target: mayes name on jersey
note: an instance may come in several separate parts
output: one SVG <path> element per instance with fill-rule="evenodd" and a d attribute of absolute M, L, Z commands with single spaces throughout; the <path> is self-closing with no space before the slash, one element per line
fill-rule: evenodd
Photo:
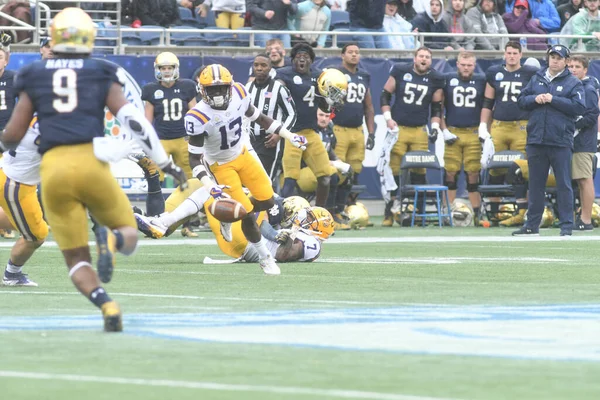
<path fill-rule="evenodd" d="M 235 160 L 242 152 L 245 146 L 249 146 L 249 135 L 243 127 L 243 118 L 250 105 L 250 99 L 244 86 L 237 82 L 233 82 L 231 90 L 223 95 L 224 105 L 228 101 L 228 106 L 222 110 L 213 108 L 205 101 L 199 102 L 186 114 L 185 125 L 188 135 L 193 136 L 204 135 L 203 157 L 208 164 L 218 163 L 223 164 Z"/>

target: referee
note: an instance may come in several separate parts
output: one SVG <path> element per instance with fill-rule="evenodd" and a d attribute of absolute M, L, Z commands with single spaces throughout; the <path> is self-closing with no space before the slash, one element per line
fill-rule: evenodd
<path fill-rule="evenodd" d="M 295 104 L 288 89 L 270 75 L 272 67 L 271 61 L 267 54 L 261 54 L 255 57 L 253 64 L 255 79 L 246 85 L 251 98 L 251 102 L 255 108 L 267 116 L 282 123 L 289 130 L 294 124 L 296 120 Z M 283 151 L 283 145 L 280 141 L 279 135 L 266 133 L 256 122 L 249 122 L 250 142 L 273 183 L 280 168 Z"/>

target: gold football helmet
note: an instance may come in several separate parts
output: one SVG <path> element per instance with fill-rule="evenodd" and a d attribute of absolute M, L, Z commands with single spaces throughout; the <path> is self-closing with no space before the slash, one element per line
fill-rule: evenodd
<path fill-rule="evenodd" d="M 516 212 L 516 208 L 514 204 L 504 204 L 499 207 L 499 211 L 496 215 L 497 219 L 501 221 L 511 218 L 515 213 Z"/>
<path fill-rule="evenodd" d="M 600 205 L 593 203 L 592 206 L 592 223 L 594 227 L 599 227 L 600 225 Z"/>
<path fill-rule="evenodd" d="M 79 8 L 73 7 L 67 7 L 57 14 L 51 22 L 49 30 L 50 32 L 50 47 L 54 53 L 71 54 L 89 54 L 92 52 L 96 35 L 96 28 L 90 16 L 85 12 Z"/>
<path fill-rule="evenodd" d="M 333 234 L 335 229 L 334 226 L 335 222 L 330 212 L 321 207 L 312 207 L 310 208 L 304 208 L 295 213 L 292 219 L 293 225 L 297 226 L 313 234 L 321 240 L 325 240 Z"/>
<path fill-rule="evenodd" d="M 176 55 L 170 52 L 163 52 L 158 55 L 155 60 L 154 64 L 155 78 L 159 81 L 165 82 L 167 83 L 175 81 L 179 79 L 179 67 L 180 63 Z M 173 67 L 173 71 L 165 71 L 161 72 L 161 67 L 166 67 L 169 66 Z"/>
<path fill-rule="evenodd" d="M 331 68 L 323 71 L 320 75 L 317 81 L 319 93 L 327 100 L 330 105 L 335 104 L 343 104 L 346 97 L 348 86 L 348 80 L 342 72 L 336 69 Z"/>
<path fill-rule="evenodd" d="M 367 226 L 369 216 L 367 211 L 363 204 L 357 202 L 356 204 L 348 206 L 345 211 L 348 216 L 350 226 L 354 229 L 358 229 L 363 228 Z"/>
<path fill-rule="evenodd" d="M 223 110 L 227 108 L 232 96 L 232 89 L 233 79 L 231 74 L 228 69 L 219 64 L 212 64 L 204 68 L 199 77 L 200 93 L 202 98 L 211 108 Z"/>
<path fill-rule="evenodd" d="M 463 203 L 455 205 L 457 206 L 452 209 L 452 219 L 454 226 L 461 227 L 466 227 L 471 225 L 473 220 L 473 212 L 470 207 Z"/>
<path fill-rule="evenodd" d="M 548 228 L 552 227 L 555 219 L 552 211 L 550 207 L 545 207 L 542 217 L 541 221 L 540 228 Z"/>
<path fill-rule="evenodd" d="M 298 196 L 292 196 L 284 199 L 283 204 L 284 214 L 282 218 L 281 224 L 280 224 L 282 228 L 290 228 L 292 225 L 292 217 L 301 209 L 305 208 L 309 209 L 310 205 L 308 201 L 302 197 Z"/>

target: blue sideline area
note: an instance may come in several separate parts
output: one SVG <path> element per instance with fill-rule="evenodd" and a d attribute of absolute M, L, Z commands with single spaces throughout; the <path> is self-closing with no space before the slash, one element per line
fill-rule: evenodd
<path fill-rule="evenodd" d="M 231 71 L 235 80 L 243 83 L 247 81 L 253 57 L 201 56 L 180 56 L 180 77 L 185 78 L 191 78 L 193 73 L 199 66 L 220 63 Z M 137 82 L 142 86 L 155 80 L 153 66 L 155 56 L 109 55 L 98 55 L 120 65 L 133 75 Z M 380 111 L 379 99 L 381 91 L 389 75 L 389 70 L 395 62 L 412 62 L 410 59 L 396 59 L 392 60 L 369 58 L 363 58 L 360 66 L 371 74 L 371 91 L 376 114 Z M 364 169 L 360 176 L 360 184 L 366 185 L 367 189 L 360 197 L 366 199 L 376 199 L 381 198 L 379 186 L 379 177 L 373 167 Z M 39 55 L 32 53 L 12 53 L 8 69 L 17 70 L 22 66 L 39 59 Z M 439 71 L 448 72 L 455 70 L 455 60 L 434 59 L 433 67 Z M 338 65 L 342 62 L 337 56 L 328 58 L 317 58 L 314 65 L 319 68 Z M 501 59 L 478 59 L 476 72 L 483 73 L 490 66 L 501 62 Z M 589 74 L 600 79 L 600 60 L 595 60 L 590 62 Z M 596 196 L 600 197 L 600 174 L 597 174 L 595 182 Z M 466 195 L 464 176 L 459 183 L 459 195 Z M 435 183 L 435 178 L 429 182 Z"/>

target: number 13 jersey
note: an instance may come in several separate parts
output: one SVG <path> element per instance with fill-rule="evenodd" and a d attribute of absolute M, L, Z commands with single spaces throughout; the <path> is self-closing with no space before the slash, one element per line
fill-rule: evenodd
<path fill-rule="evenodd" d="M 204 135 L 203 157 L 209 165 L 216 163 L 223 164 L 235 160 L 242 152 L 245 146 L 249 147 L 249 141 L 248 132 L 242 127 L 242 122 L 250 105 L 250 99 L 245 88 L 241 83 L 233 82 L 231 100 L 227 108 L 223 110 L 212 109 L 204 100 L 199 102 L 185 115 L 185 126 L 187 134 L 191 136 Z"/>

